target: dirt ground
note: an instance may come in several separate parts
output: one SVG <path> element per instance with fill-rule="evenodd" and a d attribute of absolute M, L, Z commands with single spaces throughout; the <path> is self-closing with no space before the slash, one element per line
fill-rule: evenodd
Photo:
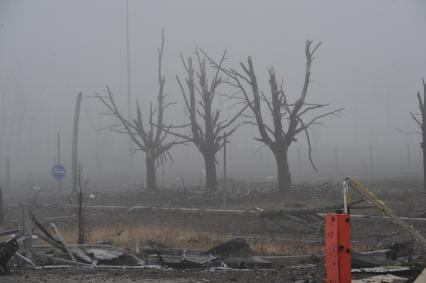
<path fill-rule="evenodd" d="M 306 250 L 296 248 L 305 240 L 316 241 L 319 249 L 313 249 L 311 253 L 322 254 L 323 229 L 292 229 L 285 221 L 269 219 L 252 214 L 227 214 L 199 212 L 184 212 L 153 210 L 128 210 L 131 206 L 205 208 L 252 210 L 256 209 L 293 211 L 312 209 L 324 210 L 324 208 L 338 207 L 342 205 L 341 184 L 330 182 L 328 184 L 305 184 L 296 186 L 294 190 L 285 196 L 270 190 L 269 186 L 239 183 L 233 185 L 227 191 L 225 204 L 221 193 L 207 196 L 200 191 L 176 189 L 165 189 L 155 193 L 149 193 L 138 190 L 102 191 L 98 192 L 88 189 L 85 193 L 85 205 L 90 206 L 111 206 L 106 208 L 93 207 L 85 209 L 87 234 L 96 227 L 106 226 L 147 225 L 190 228 L 198 231 L 220 233 L 236 236 L 277 239 L 283 245 L 289 245 L 289 254 L 305 254 Z M 112 271 L 63 269 L 59 270 L 46 270 L 12 269 L 11 274 L 0 278 L 0 282 L 293 282 L 299 280 L 312 280 L 307 282 L 321 282 L 324 278 L 324 267 L 320 265 L 302 267 L 292 267 L 268 270 L 234 270 L 220 271 L 198 270 L 116 270 Z M 4 193 L 7 224 L 3 229 L 14 228 L 19 217 L 19 202 L 26 202 L 31 204 L 33 212 L 43 221 L 47 217 L 73 216 L 77 213 L 75 197 L 71 194 L 59 194 L 53 191 L 45 190 L 36 192 L 31 189 Z M 372 217 L 352 218 L 351 233 L 354 250 L 363 251 L 381 249 L 393 242 L 409 240 L 409 236 L 397 226 L 386 219 L 375 217 L 381 214 L 364 203 L 360 203 L 350 212 L 354 215 L 371 215 Z M 396 178 L 392 179 L 364 180 L 366 185 L 382 199 L 400 216 L 426 218 L 426 193 L 422 191 L 422 180 L 415 178 Z M 49 219 L 65 230 L 76 228 L 76 217 Z M 421 234 L 426 235 L 426 221 L 419 220 L 410 222 Z M 110 235 L 113 242 L 120 235 Z M 353 200 L 359 199 L 354 193 Z"/>
<path fill-rule="evenodd" d="M 304 267 L 287 269 L 261 270 L 244 270 L 220 271 L 198 270 L 143 270 L 139 271 L 129 270 L 123 271 L 119 270 L 115 271 L 96 271 L 76 269 L 58 270 L 41 271 L 27 270 L 16 270 L 6 277 L 0 277 L 0 282 L 47 282 L 62 282 L 66 283 L 71 282 L 137 282 L 174 283 L 193 282 L 254 282 L 292 282 L 303 279 L 309 279 L 313 282 L 320 282 L 324 275 L 321 267 L 316 266 L 308 268 Z"/>

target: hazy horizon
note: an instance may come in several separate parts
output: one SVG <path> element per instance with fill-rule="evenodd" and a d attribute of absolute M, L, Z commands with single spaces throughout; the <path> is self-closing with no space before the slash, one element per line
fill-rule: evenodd
<path fill-rule="evenodd" d="M 166 121 L 182 122 L 184 117 L 182 97 L 174 76 L 184 76 L 179 54 L 191 55 L 197 45 L 216 58 L 226 49 L 228 53 L 227 65 L 235 67 L 249 56 L 253 56 L 260 87 L 268 93 L 267 68 L 273 65 L 279 78 L 284 80 L 285 89 L 290 98 L 296 98 L 301 91 L 305 68 L 304 46 L 307 39 L 322 43 L 312 67 L 312 83 L 308 93 L 309 101 L 330 103 L 332 108 L 345 107 L 341 118 L 327 117 L 322 125 L 314 126 L 311 131 L 314 147 L 313 157 L 320 166 L 317 174 L 308 166 L 304 137 L 291 147 L 292 172 L 299 179 L 335 177 L 341 174 L 371 174 L 369 146 L 374 147 L 375 174 L 384 175 L 396 173 L 415 174 L 420 172 L 420 136 L 402 134 L 398 129 L 409 131 L 416 130 L 416 124 L 410 119 L 409 111 L 417 111 L 416 92 L 421 89 L 421 79 L 426 77 L 426 39 L 424 35 L 426 2 L 422 1 L 243 1 L 198 1 L 194 0 L 172 1 L 143 1 L 129 0 L 129 22 L 132 102 L 138 99 L 147 115 L 150 100 L 154 102 L 157 92 L 157 52 L 164 27 L 166 39 L 163 66 L 166 77 L 166 91 L 169 100 L 178 102 L 166 114 Z M 90 180 L 97 180 L 96 157 L 100 153 L 102 179 L 107 183 L 116 176 L 124 178 L 128 164 L 128 137 L 105 130 L 97 131 L 111 124 L 111 119 L 100 115 L 105 108 L 92 96 L 110 86 L 121 109 L 127 110 L 126 1 L 98 0 L 87 1 L 43 0 L 0 0 L 0 177 L 4 179 L 5 158 L 10 155 L 14 180 L 55 185 L 49 171 L 56 158 L 56 135 L 60 132 L 62 139 L 62 159 L 68 171 L 67 183 L 69 183 L 72 125 L 76 95 L 81 91 L 84 95 L 80 123 L 80 159 Z M 258 134 L 255 128 L 244 126 L 231 137 L 228 176 L 248 180 L 264 180 L 275 173 L 275 162 L 266 147 L 253 156 L 260 144 L 253 139 Z M 167 175 L 184 178 L 196 182 L 201 176 L 202 157 L 193 145 L 173 149 L 174 162 L 165 166 Z M 133 177 L 130 183 L 144 183 L 144 153 L 136 152 L 133 158 Z M 334 147 L 339 148 L 339 166 L 342 172 L 336 172 Z M 218 177 L 221 177 L 222 154 L 218 152 Z M 226 109 L 227 101 L 219 104 Z M 299 163 L 298 148 L 302 155 Z M 161 180 L 161 167 L 157 177 Z"/>

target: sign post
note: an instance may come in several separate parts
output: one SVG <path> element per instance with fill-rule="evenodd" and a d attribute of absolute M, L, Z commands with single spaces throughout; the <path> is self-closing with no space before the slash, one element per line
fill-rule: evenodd
<path fill-rule="evenodd" d="M 57 164 L 52 167 L 51 172 L 52 176 L 57 180 L 58 180 L 58 188 L 60 189 L 61 180 L 65 177 L 66 171 L 64 166 L 60 164 Z"/>
<path fill-rule="evenodd" d="M 58 132 L 57 137 L 57 164 L 61 164 L 60 143 L 60 135 Z M 61 192 L 61 179 L 58 179 L 58 191 Z"/>

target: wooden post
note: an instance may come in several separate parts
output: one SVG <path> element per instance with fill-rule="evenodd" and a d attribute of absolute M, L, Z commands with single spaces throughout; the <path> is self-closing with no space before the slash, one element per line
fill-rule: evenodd
<path fill-rule="evenodd" d="M 60 135 L 61 134 L 57 133 L 57 164 L 60 165 L 61 163 L 60 145 Z M 58 192 L 61 192 L 61 179 L 58 179 Z"/>
<path fill-rule="evenodd" d="M 226 137 L 224 137 L 224 141 L 223 154 L 224 154 L 223 159 L 223 171 L 224 185 L 225 187 L 226 179 L 226 145 L 228 141 L 227 142 Z M 224 136 L 226 134 L 225 132 Z"/>
<path fill-rule="evenodd" d="M 406 145 L 407 153 L 407 168 L 409 172 L 410 170 L 410 162 L 411 164 L 410 159 L 410 145 L 408 144 Z"/>
<path fill-rule="evenodd" d="M 84 244 L 84 228 L 83 209 L 83 200 L 82 193 L 81 174 L 81 165 L 79 166 L 78 183 L 79 190 L 78 199 L 78 243 L 80 244 Z"/>
<path fill-rule="evenodd" d="M 74 256 L 68 246 L 65 242 L 65 241 L 62 235 L 57 227 L 54 223 L 50 223 L 50 225 L 54 231 L 56 235 L 58 240 L 62 243 L 73 262 L 77 262 Z"/>
<path fill-rule="evenodd" d="M 375 175 L 374 168 L 373 150 L 371 145 L 369 145 L 370 162 L 371 174 L 373 176 Z"/>
<path fill-rule="evenodd" d="M 165 173 L 164 164 L 165 163 L 161 162 L 162 170 L 162 186 L 164 189 L 165 185 Z"/>
<path fill-rule="evenodd" d="M 297 150 L 298 158 L 298 175 L 301 176 L 301 172 L 300 174 L 301 168 L 301 150 L 299 146 Z"/>
<path fill-rule="evenodd" d="M 7 156 L 6 161 L 6 191 L 10 191 L 11 187 L 10 189 L 11 182 L 10 177 L 10 160 L 9 156 Z"/>
<path fill-rule="evenodd" d="M 135 254 L 139 256 L 140 254 L 140 240 L 135 240 Z"/>
<path fill-rule="evenodd" d="M 338 149 L 337 145 L 334 146 L 335 160 L 335 165 L 336 175 L 339 175 L 339 171 L 338 156 Z"/>
<path fill-rule="evenodd" d="M 4 216 L 3 201 L 3 190 L 1 186 L 0 188 L 0 224 L 2 225 L 4 221 Z"/>
<path fill-rule="evenodd" d="M 73 130 L 72 151 L 72 188 L 73 192 L 77 192 L 78 172 L 78 138 L 79 120 L 81 103 L 82 97 L 82 93 L 80 92 L 77 96 L 75 108 L 74 119 Z"/>
<path fill-rule="evenodd" d="M 21 204 L 22 222 L 22 228 L 24 236 L 23 245 L 24 251 L 25 249 L 25 257 L 31 260 L 32 258 L 32 251 L 31 253 L 32 245 L 32 223 L 29 211 L 29 207 L 25 204 Z"/>
<path fill-rule="evenodd" d="M 98 119 L 97 124 L 98 122 L 98 128 L 96 132 L 96 160 L 97 176 L 97 180 L 96 184 L 97 190 L 101 190 L 100 189 L 102 185 L 101 176 L 101 163 L 100 158 L 101 154 L 100 131 L 100 130 L 102 127 L 101 115 L 98 115 Z"/>

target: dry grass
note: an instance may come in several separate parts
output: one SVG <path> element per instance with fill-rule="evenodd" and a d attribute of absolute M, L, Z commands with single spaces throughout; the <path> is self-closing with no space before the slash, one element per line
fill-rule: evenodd
<path fill-rule="evenodd" d="M 95 244 L 97 240 L 111 240 L 114 245 L 128 249 L 132 249 L 136 240 L 139 240 L 142 246 L 146 245 L 148 240 L 152 240 L 174 248 L 201 249 L 205 250 L 232 238 L 232 236 L 227 234 L 201 231 L 185 228 L 179 228 L 168 226 L 131 225 L 117 225 L 113 226 L 99 226 L 91 228 L 86 238 L 86 242 Z M 308 243 L 297 239 L 286 241 L 262 238 L 251 237 L 247 240 L 253 251 L 258 255 L 289 255 L 312 254 L 319 254 L 321 250 L 321 244 Z M 77 234 L 76 230 L 64 230 L 63 235 L 67 243 L 74 243 L 77 241 Z"/>

